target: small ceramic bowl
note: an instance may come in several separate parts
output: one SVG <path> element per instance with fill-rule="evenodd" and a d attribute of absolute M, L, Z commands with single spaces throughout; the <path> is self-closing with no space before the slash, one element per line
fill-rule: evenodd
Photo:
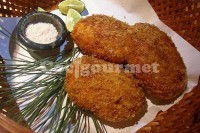
<path fill-rule="evenodd" d="M 63 44 L 65 40 L 67 35 L 67 31 L 65 23 L 62 20 L 62 19 L 55 15 L 47 12 L 32 12 L 26 15 L 27 16 L 22 17 L 17 26 L 16 31 L 17 29 L 16 34 L 17 40 L 23 45 L 29 49 L 34 51 L 49 50 L 54 49 L 57 47 L 58 47 Z M 57 30 L 58 32 L 57 38 L 56 41 L 53 42 L 48 44 L 42 44 L 36 43 L 27 38 L 25 34 L 25 31 L 28 25 L 30 24 L 39 23 L 37 22 L 49 23 L 53 24 Z"/>

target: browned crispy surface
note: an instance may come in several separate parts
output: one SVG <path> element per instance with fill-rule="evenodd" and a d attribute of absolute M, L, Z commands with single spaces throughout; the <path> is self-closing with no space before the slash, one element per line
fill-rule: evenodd
<path fill-rule="evenodd" d="M 131 64 L 150 64 L 155 63 L 159 64 L 158 68 L 159 72 L 157 73 L 154 72 L 150 73 L 136 73 L 136 77 L 141 80 L 140 81 L 144 88 L 150 95 L 163 100 L 172 100 L 181 94 L 185 89 L 186 84 L 187 80 L 186 75 L 186 68 L 181 57 L 172 41 L 165 33 L 161 31 L 156 27 L 149 24 L 143 23 L 139 23 L 132 26 L 133 35 L 138 41 L 139 42 L 133 44 L 134 48 L 134 52 L 131 53 L 128 59 L 128 63 Z"/>
<path fill-rule="evenodd" d="M 130 26 L 120 21 L 108 16 L 102 15 L 95 15 L 88 17 L 77 23 L 73 32 L 72 37 L 79 47 L 85 54 L 92 55 L 105 60 L 116 63 L 122 63 L 127 62 L 130 64 L 141 64 L 139 65 L 147 64 L 152 65 L 152 63 L 159 63 L 159 73 L 136 73 L 136 77 L 141 81 L 140 83 L 149 95 L 157 99 L 167 101 L 172 100 L 176 98 L 184 91 L 186 84 L 187 80 L 186 73 L 186 68 L 173 42 L 165 33 L 161 31 L 156 27 L 148 24 L 144 24 L 140 23 L 133 26 Z"/>
<path fill-rule="evenodd" d="M 118 66 L 119 73 L 114 72 L 106 73 L 101 71 L 98 73 L 93 73 L 90 71 L 91 66 L 85 69 L 84 74 L 88 69 L 91 73 L 89 76 L 84 76 L 80 74 L 77 79 L 73 70 L 78 69 L 82 70 L 81 67 L 77 67 L 77 65 L 82 66 L 80 65 L 87 64 L 91 65 L 96 64 L 112 64 L 102 60 L 96 58 L 94 57 L 84 56 L 81 58 L 75 59 L 66 75 L 66 90 L 68 93 L 70 98 L 77 106 L 92 112 L 97 116 L 105 120 L 113 122 L 119 122 L 128 120 L 135 117 L 135 115 L 141 111 L 145 104 L 145 99 L 144 94 L 137 85 L 137 81 L 132 78 L 132 75 L 126 75 Z"/>
<path fill-rule="evenodd" d="M 130 49 L 128 48 L 128 44 L 131 44 L 131 36 L 129 32 L 126 31 L 129 27 L 129 25 L 114 18 L 105 16 L 106 15 L 93 15 L 95 16 L 90 16 L 80 21 L 76 24 L 72 33 L 72 37 L 73 39 L 82 51 L 84 53 L 88 55 L 92 55 L 111 62 L 118 63 L 122 63 L 126 62 L 126 58 L 128 55 Z"/>

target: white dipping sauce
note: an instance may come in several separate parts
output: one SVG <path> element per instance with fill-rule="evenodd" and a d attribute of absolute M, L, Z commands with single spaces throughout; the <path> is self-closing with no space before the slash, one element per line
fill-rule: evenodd
<path fill-rule="evenodd" d="M 32 24 L 28 25 L 28 26 L 25 31 L 25 34 L 28 39 L 36 43 L 43 44 L 47 44 L 51 43 L 55 41 L 58 34 L 58 33 L 54 25 L 49 23 L 44 23 L 40 22 L 38 23 Z"/>

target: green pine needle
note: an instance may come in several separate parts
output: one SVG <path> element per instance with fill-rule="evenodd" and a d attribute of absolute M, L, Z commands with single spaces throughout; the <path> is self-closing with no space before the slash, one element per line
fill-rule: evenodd
<path fill-rule="evenodd" d="M 45 62 L 51 61 L 55 56 L 50 57 L 36 61 L 31 61 L 31 62 L 18 59 L 13 61 L 16 64 L 0 64 L 0 68 L 2 68 L 6 71 L 0 73 L 0 75 L 6 75 L 10 84 L 11 88 L 0 88 L 0 94 L 8 94 L 12 98 L 5 103 L 3 103 L 8 105 L 17 99 L 19 105 L 23 103 L 24 104 L 20 112 L 17 113 L 12 119 L 19 123 L 21 123 L 25 120 L 24 126 L 28 126 L 33 128 L 37 132 L 45 132 L 45 131 L 58 133 L 63 132 L 71 132 L 69 131 L 78 132 L 85 132 L 89 131 L 90 127 L 90 123 L 93 122 L 95 126 L 97 133 L 106 132 L 104 125 L 94 116 L 89 112 L 83 110 L 79 108 L 69 99 L 67 94 L 65 90 L 65 77 L 66 71 L 69 67 L 71 62 L 76 58 L 77 58 L 80 53 L 78 48 L 74 48 L 71 52 L 62 52 L 57 55 L 56 58 L 61 57 L 65 57 L 53 62 L 53 65 L 45 64 L 46 70 L 42 72 L 39 68 Z M 32 74 L 32 77 L 23 82 L 13 82 L 13 80 L 20 76 L 27 76 Z M 56 71 L 60 68 L 56 68 L 57 64 L 66 68 L 61 71 Z M 9 110 L 12 111 L 19 106 L 15 106 Z M 8 61 L 12 62 L 13 60 L 4 59 L 4 61 Z M 12 94 L 6 90 L 12 90 Z M 0 83 L 4 83 L 6 81 L 0 81 Z M 47 76 L 41 79 L 39 79 L 43 76 Z M 54 72 L 50 70 L 55 69 Z"/>

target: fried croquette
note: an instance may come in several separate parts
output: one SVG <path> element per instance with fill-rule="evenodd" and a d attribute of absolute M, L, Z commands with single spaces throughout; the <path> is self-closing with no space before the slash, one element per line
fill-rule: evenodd
<path fill-rule="evenodd" d="M 163 101 L 170 101 L 178 97 L 185 89 L 187 81 L 186 70 L 186 68 L 183 61 L 174 44 L 171 39 L 167 36 L 168 35 L 157 28 L 158 27 L 145 23 L 138 23 L 131 27 L 133 32 L 134 39 L 138 40 L 138 42 L 134 44 L 133 43 L 134 48 L 134 52 L 131 53 L 128 58 L 128 63 L 131 64 L 149 64 L 156 63 L 159 65 L 158 68 L 159 72 L 143 73 L 136 73 L 136 78 L 140 79 L 140 83 L 151 98 L 152 97 L 159 99 Z"/>
<path fill-rule="evenodd" d="M 108 17 L 104 15 L 92 15 L 94 16 L 90 16 L 85 19 L 83 19 L 76 24 L 73 31 L 71 35 L 73 39 L 82 51 L 85 54 L 94 56 L 105 60 L 110 62 L 119 63 L 126 63 L 126 58 L 130 52 L 130 48 L 128 48 L 128 45 L 132 43 L 131 35 L 127 30 L 129 27 L 129 25 L 116 19 L 112 17 Z"/>
<path fill-rule="evenodd" d="M 140 85 L 142 86 L 149 96 L 157 99 L 161 101 L 172 101 L 180 95 L 185 89 L 186 83 L 187 83 L 186 68 L 182 59 L 170 37 L 169 37 L 155 26 L 149 24 L 143 23 L 139 23 L 132 26 L 108 16 L 102 15 L 94 15 L 84 19 L 77 23 L 72 33 L 72 37 L 75 42 L 83 52 L 88 55 L 92 55 L 110 62 L 117 63 L 139 64 L 141 65 L 148 64 L 157 63 L 159 72 L 152 72 L 146 73 L 142 72 L 133 74 L 140 80 Z"/>
<path fill-rule="evenodd" d="M 78 58 L 74 60 L 70 67 L 70 68 L 67 72 L 66 77 L 65 88 L 68 94 L 70 99 L 79 107 L 83 109 L 91 111 L 95 115 L 104 120 L 112 122 L 120 122 L 132 119 L 142 110 L 145 104 L 145 99 L 143 91 L 139 88 L 137 84 L 138 82 L 132 78 L 132 75 L 126 74 L 124 72 L 120 67 L 108 62 L 89 56 L 83 56 L 82 58 Z M 92 66 L 97 64 L 101 66 L 104 65 L 115 65 L 115 69 L 119 70 L 118 72 L 114 71 L 107 72 L 102 70 L 103 71 L 92 71 Z M 85 74 L 89 72 L 89 75 Z M 76 74 L 79 73 L 79 76 Z"/>

